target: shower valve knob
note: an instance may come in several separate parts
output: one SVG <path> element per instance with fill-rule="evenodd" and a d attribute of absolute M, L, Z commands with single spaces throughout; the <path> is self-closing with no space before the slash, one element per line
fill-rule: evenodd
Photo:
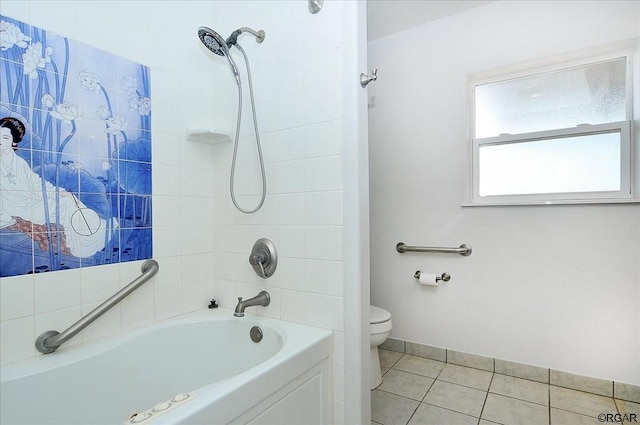
<path fill-rule="evenodd" d="M 361 73 L 360 78 L 360 83 L 363 88 L 367 86 L 370 82 L 378 80 L 377 79 L 377 68 L 373 68 L 371 72 L 373 74 L 371 75 L 367 75 L 363 73 Z"/>

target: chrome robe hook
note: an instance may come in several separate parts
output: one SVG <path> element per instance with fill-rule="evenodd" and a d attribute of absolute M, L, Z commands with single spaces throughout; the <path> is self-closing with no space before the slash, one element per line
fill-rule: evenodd
<path fill-rule="evenodd" d="M 377 79 L 377 68 L 373 68 L 371 72 L 372 72 L 372 75 L 367 75 L 363 73 L 361 73 L 360 78 L 360 83 L 363 88 L 365 88 L 370 82 L 378 80 Z"/>

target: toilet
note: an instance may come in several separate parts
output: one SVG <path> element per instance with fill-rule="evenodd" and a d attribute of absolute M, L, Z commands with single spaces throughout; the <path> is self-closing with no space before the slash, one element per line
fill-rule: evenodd
<path fill-rule="evenodd" d="M 385 342 L 390 335 L 392 327 L 391 314 L 387 311 L 379 307 L 371 305 L 370 308 L 370 388 L 373 389 L 377 387 L 382 382 L 382 378 L 378 350 L 378 346 Z"/>

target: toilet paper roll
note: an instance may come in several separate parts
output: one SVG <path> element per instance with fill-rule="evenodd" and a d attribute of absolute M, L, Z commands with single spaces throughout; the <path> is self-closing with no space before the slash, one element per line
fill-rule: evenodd
<path fill-rule="evenodd" d="M 421 285 L 434 286 L 438 286 L 438 282 L 437 277 L 439 277 L 435 274 L 433 274 L 421 272 L 419 278 L 419 282 Z"/>

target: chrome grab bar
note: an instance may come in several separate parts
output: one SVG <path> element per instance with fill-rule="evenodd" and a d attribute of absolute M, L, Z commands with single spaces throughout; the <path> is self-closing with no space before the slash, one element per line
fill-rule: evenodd
<path fill-rule="evenodd" d="M 399 242 L 396 247 L 397 252 L 402 253 L 409 251 L 420 252 L 452 253 L 461 254 L 459 255 L 467 256 L 471 255 L 472 251 L 471 246 L 467 244 L 463 244 L 458 248 L 429 247 L 409 246 L 402 242 Z"/>
<path fill-rule="evenodd" d="M 44 332 L 38 337 L 35 343 L 36 349 L 41 353 L 46 354 L 51 353 L 58 349 L 61 345 L 69 340 L 109 310 L 127 296 L 147 281 L 157 273 L 159 269 L 159 265 L 157 261 L 151 259 L 146 261 L 141 265 L 142 274 L 134 280 L 84 316 L 61 333 L 53 330 Z"/>

